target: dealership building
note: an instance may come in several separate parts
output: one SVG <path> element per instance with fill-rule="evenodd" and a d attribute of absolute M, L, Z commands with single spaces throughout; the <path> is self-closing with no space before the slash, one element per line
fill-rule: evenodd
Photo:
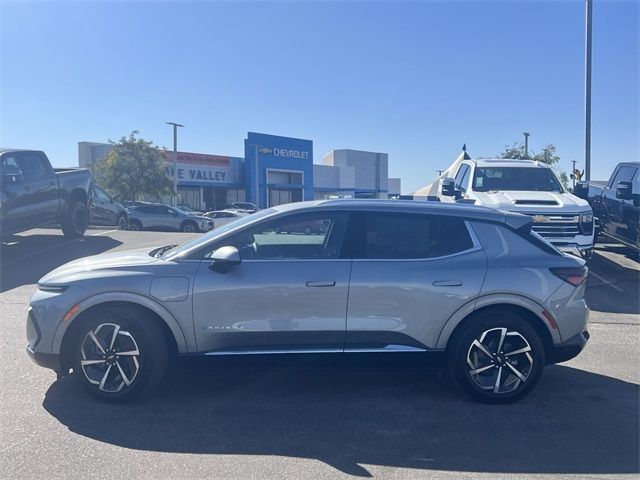
<path fill-rule="evenodd" d="M 177 167 L 179 203 L 188 205 L 197 210 L 215 210 L 237 201 L 254 202 L 260 209 L 285 203 L 328 198 L 389 198 L 400 194 L 400 179 L 388 177 L 388 154 L 347 149 L 334 150 L 325 155 L 318 163 L 314 163 L 313 142 L 309 140 L 249 132 L 244 142 L 244 158 L 205 153 L 178 152 Z M 90 168 L 105 157 L 113 147 L 110 143 L 78 142 L 79 167 Z M 173 152 L 167 152 L 167 175 L 173 179 Z M 166 201 L 169 199 L 148 199 Z"/>

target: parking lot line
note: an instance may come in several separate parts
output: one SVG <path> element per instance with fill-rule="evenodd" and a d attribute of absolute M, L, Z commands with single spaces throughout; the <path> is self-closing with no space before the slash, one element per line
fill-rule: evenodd
<path fill-rule="evenodd" d="M 619 287 L 615 285 L 601 276 L 590 270 L 589 275 L 591 275 L 600 281 L 604 284 L 609 286 L 617 291 L 623 294 L 623 290 Z"/>
<path fill-rule="evenodd" d="M 91 236 L 97 236 L 106 234 L 119 231 L 118 229 L 113 229 L 111 230 L 103 231 L 90 235 Z"/>

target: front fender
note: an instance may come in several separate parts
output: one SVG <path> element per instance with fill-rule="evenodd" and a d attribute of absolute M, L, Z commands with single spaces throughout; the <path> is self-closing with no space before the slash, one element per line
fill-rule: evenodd
<path fill-rule="evenodd" d="M 88 309 L 97 305 L 112 302 L 123 302 L 135 304 L 149 309 L 158 315 L 170 329 L 175 339 L 179 353 L 189 353 L 195 351 L 195 343 L 192 336 L 186 336 L 181 326 L 172 314 L 164 307 L 153 299 L 139 294 L 127 292 L 106 292 L 86 298 L 77 304 L 81 307 L 77 313 L 80 314 Z M 61 351 L 62 342 L 64 335 L 72 321 L 70 322 L 60 322 L 56 330 L 53 340 L 53 347 L 52 351 L 57 352 Z"/>
<path fill-rule="evenodd" d="M 561 342 L 559 330 L 550 328 L 547 321 L 541 313 L 546 308 L 534 300 L 517 294 L 504 294 L 492 294 L 481 296 L 469 301 L 456 311 L 445 324 L 439 335 L 437 345 L 437 349 L 445 349 L 452 333 L 462 320 L 475 311 L 488 306 L 497 305 L 512 305 L 521 307 L 526 309 L 537 316 L 546 327 L 550 334 L 554 344 L 557 344 Z"/>

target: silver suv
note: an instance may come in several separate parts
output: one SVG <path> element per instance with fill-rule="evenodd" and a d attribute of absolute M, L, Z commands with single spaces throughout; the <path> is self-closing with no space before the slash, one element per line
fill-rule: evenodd
<path fill-rule="evenodd" d="M 213 229 L 215 223 L 212 219 L 202 216 L 195 215 L 174 207 L 162 204 L 145 204 L 128 208 L 129 224 L 129 230 L 155 229 L 166 230 L 174 230 L 186 232 L 205 232 Z"/>
<path fill-rule="evenodd" d="M 71 262 L 43 277 L 31 301 L 27 324 L 28 351 L 36 362 L 66 376 L 72 368 L 75 377 L 94 397 L 119 402 L 151 390 L 162 378 L 173 351 L 180 355 L 242 355 L 246 354 L 374 352 L 446 355 L 449 370 L 457 385 L 482 401 L 505 403 L 521 398 L 537 384 L 545 365 L 575 357 L 586 344 L 588 310 L 583 297 L 587 272 L 584 260 L 561 253 L 531 230 L 531 217 L 472 206 L 427 202 L 331 200 L 284 205 L 246 216 L 180 246 L 105 254 Z M 300 225 L 324 225 L 306 234 L 299 231 Z"/>

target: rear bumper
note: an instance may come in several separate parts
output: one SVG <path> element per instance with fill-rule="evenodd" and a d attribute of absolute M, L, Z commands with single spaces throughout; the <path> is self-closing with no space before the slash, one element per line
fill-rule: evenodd
<path fill-rule="evenodd" d="M 590 337 L 589 331 L 585 330 L 584 331 L 572 337 L 566 341 L 554 346 L 553 350 L 546 363 L 552 364 L 564 362 L 576 357 L 585 347 Z"/>
<path fill-rule="evenodd" d="M 59 354 L 55 354 L 35 352 L 30 347 L 26 347 L 26 351 L 28 355 L 37 365 L 53 370 L 58 374 L 62 374 L 62 369 L 61 362 Z"/>

